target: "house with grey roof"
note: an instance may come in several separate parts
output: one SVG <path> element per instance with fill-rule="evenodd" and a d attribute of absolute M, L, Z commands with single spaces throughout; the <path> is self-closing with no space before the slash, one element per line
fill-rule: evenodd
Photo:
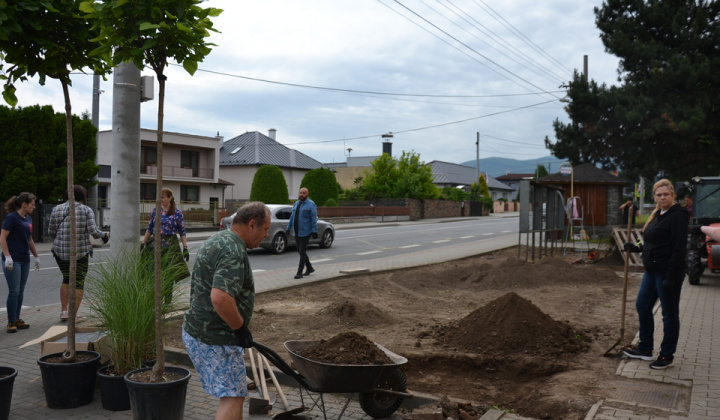
<path fill-rule="evenodd" d="M 497 180 L 516 190 L 508 200 L 515 200 L 517 197 L 517 191 L 519 188 L 520 182 L 524 179 L 532 179 L 535 175 L 532 173 L 507 173 L 504 175 L 496 177 Z"/>
<path fill-rule="evenodd" d="M 477 169 L 471 167 L 459 164 L 437 161 L 428 162 L 432 169 L 432 174 L 434 178 L 434 184 L 441 188 L 448 186 L 459 188 L 469 191 L 471 186 L 477 179 Z M 515 192 L 515 189 L 499 181 L 492 177 L 480 172 L 480 176 L 485 175 L 492 199 L 495 201 L 502 198 L 510 200 Z"/>
<path fill-rule="evenodd" d="M 322 163 L 298 151 L 287 147 L 276 141 L 276 129 L 270 129 L 267 135 L 254 131 L 245 133 L 223 142 L 220 147 L 219 154 L 219 170 L 221 178 L 233 184 L 227 188 L 226 199 L 243 201 L 249 200 L 252 183 L 257 169 L 264 165 L 275 165 L 281 169 L 287 183 L 290 196 L 295 197 L 305 174 L 312 169 L 323 167 Z"/>

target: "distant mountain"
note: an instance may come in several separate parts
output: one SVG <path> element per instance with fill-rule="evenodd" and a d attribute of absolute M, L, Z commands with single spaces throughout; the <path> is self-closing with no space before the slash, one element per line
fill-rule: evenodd
<path fill-rule="evenodd" d="M 534 173 L 538 165 L 541 164 L 545 166 L 549 173 L 554 173 L 559 171 L 559 165 L 568 161 L 556 158 L 552 156 L 548 156 L 535 159 L 527 160 L 520 160 L 496 157 L 484 158 L 479 160 L 479 170 L 493 177 L 503 176 L 507 173 Z M 476 166 L 476 160 L 470 160 L 459 164 L 475 168 Z"/>

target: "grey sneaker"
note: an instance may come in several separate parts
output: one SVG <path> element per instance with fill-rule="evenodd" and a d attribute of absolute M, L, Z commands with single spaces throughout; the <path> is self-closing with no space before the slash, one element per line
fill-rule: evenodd
<path fill-rule="evenodd" d="M 652 352 L 646 352 L 648 353 L 638 351 L 637 349 L 626 349 L 622 351 L 624 355 L 630 358 L 639 359 L 647 361 L 649 361 L 653 360 Z"/>
<path fill-rule="evenodd" d="M 668 368 L 673 366 L 673 359 L 667 357 L 661 356 L 650 364 L 650 368 L 660 370 Z"/>

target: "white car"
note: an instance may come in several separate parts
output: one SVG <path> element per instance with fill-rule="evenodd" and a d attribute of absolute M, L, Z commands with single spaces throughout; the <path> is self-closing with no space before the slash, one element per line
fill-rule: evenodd
<path fill-rule="evenodd" d="M 267 237 L 260 243 L 259 247 L 267 249 L 276 254 L 280 254 L 284 252 L 288 246 L 295 246 L 295 236 L 287 234 L 286 228 L 292 212 L 293 205 L 281 205 L 271 204 L 267 205 L 271 214 L 271 222 Z M 333 224 L 322 220 L 318 220 L 318 238 L 310 238 L 309 243 L 311 245 L 317 244 L 322 248 L 327 248 L 331 247 L 334 240 L 335 231 Z M 235 216 L 235 213 L 221 220 L 220 229 L 229 229 Z"/>

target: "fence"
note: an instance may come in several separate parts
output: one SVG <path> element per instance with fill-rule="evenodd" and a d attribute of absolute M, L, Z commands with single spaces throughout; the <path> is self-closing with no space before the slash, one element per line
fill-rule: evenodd
<path fill-rule="evenodd" d="M 218 202 L 181 202 L 176 202 L 177 207 L 182 211 L 186 227 L 205 227 L 218 226 L 222 217 L 225 217 L 224 211 L 221 211 L 218 207 Z M 149 222 L 152 211 L 156 205 L 156 201 L 140 201 L 140 220 L 141 228 L 144 229 Z"/>

